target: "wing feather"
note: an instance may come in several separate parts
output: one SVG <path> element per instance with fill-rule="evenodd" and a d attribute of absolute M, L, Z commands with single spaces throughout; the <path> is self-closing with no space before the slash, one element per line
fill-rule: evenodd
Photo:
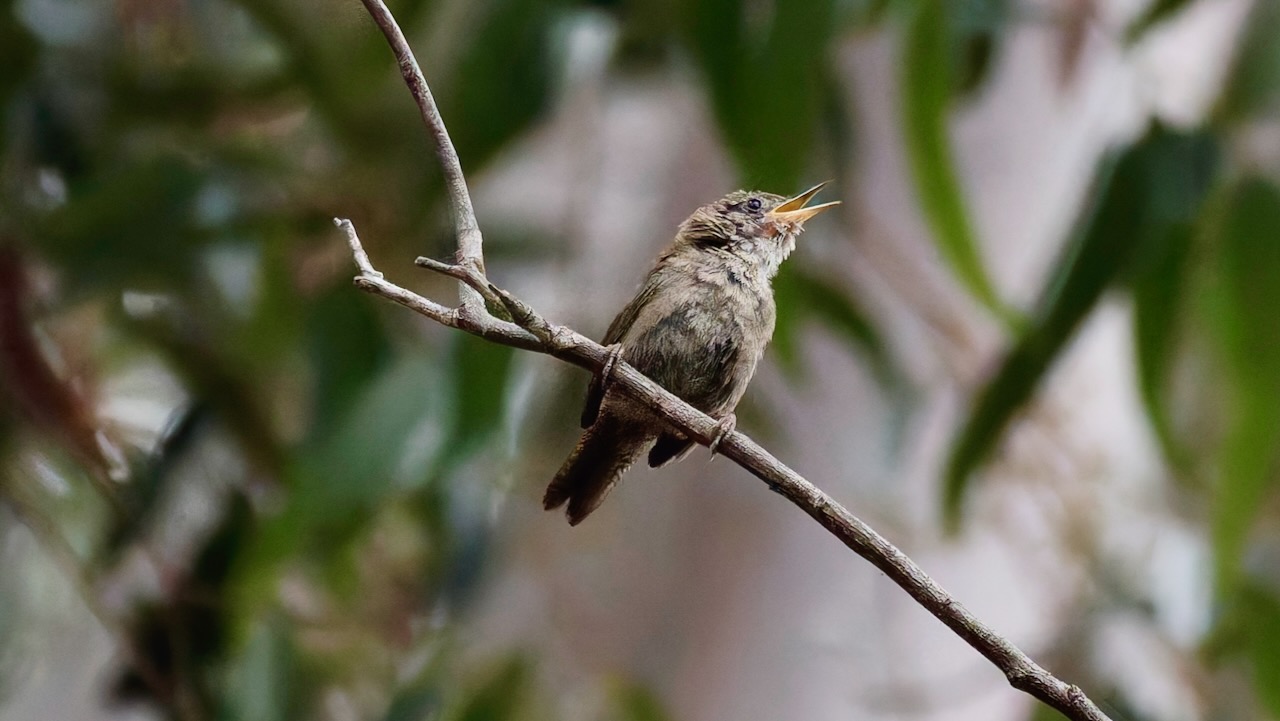
<path fill-rule="evenodd" d="M 606 331 L 602 344 L 608 346 L 620 342 L 630 329 L 641 311 L 654 297 L 657 285 L 652 273 L 646 280 L 645 285 L 620 313 L 615 318 Z M 592 376 L 580 422 L 582 428 L 589 428 L 597 418 L 603 398 L 603 389 L 600 378 L 598 374 Z"/>

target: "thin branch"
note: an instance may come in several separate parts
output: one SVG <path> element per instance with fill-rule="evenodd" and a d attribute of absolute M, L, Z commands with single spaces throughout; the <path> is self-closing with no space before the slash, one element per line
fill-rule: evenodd
<path fill-rule="evenodd" d="M 734 431 L 722 439 L 718 450 L 800 508 L 856 553 L 879 569 L 926 609 L 1003 672 L 1010 684 L 1076 721 L 1111 721 L 1080 689 L 1053 676 L 960 604 L 908 557 L 853 514 L 741 432 Z M 604 347 L 569 328 L 550 323 L 521 300 L 489 283 L 484 275 L 478 229 L 471 238 L 461 232 L 475 224 L 460 167 L 420 71 L 389 12 L 379 0 L 362 0 L 391 42 L 407 81 L 438 144 L 451 192 L 463 196 L 452 203 L 459 232 L 459 267 L 420 258 L 419 264 L 459 280 L 478 302 L 483 296 L 497 299 L 517 323 L 513 324 L 483 312 L 468 312 L 464 293 L 464 308 L 449 309 L 386 281 L 368 262 L 351 221 L 334 220 L 345 231 L 361 274 L 354 279 L 358 288 L 401 304 L 441 323 L 505 345 L 545 353 L 593 372 L 600 372 L 610 355 Z M 613 366 L 611 382 L 697 442 L 708 446 L 717 432 L 716 422 L 657 384 L 623 361 Z"/>
<path fill-rule="evenodd" d="M 383 279 L 383 274 L 374 268 L 358 237 L 353 224 L 348 220 L 334 219 L 335 225 L 342 229 L 347 236 L 348 242 L 361 277 Z M 449 311 L 441 306 L 442 310 Z"/>
<path fill-rule="evenodd" d="M 434 141 L 449 195 L 451 209 L 455 222 L 458 264 L 470 267 L 481 274 L 485 272 L 483 257 L 483 242 L 459 159 L 429 87 L 415 57 L 395 19 L 382 0 L 362 0 L 363 4 L 384 35 L 397 60 L 401 74 L 419 108 L 422 119 Z M 463 282 L 460 286 L 460 303 L 469 315 L 483 313 L 483 298 Z"/>
<path fill-rule="evenodd" d="M 718 452 L 737 463 L 811 516 L 848 547 L 882 571 L 926 609 L 1000 669 L 1015 688 L 1022 690 L 1077 721 L 1107 721 L 1107 717 L 1077 688 L 1054 677 L 966 609 L 909 558 L 860 519 L 741 432 L 734 431 L 721 442 Z M 608 359 L 608 349 L 569 328 L 550 323 L 525 303 L 502 289 L 491 288 L 521 326 L 487 316 L 483 321 L 462 327 L 452 311 L 362 270 L 356 281 L 357 287 L 415 310 L 439 322 L 503 344 L 550 355 L 597 373 Z M 700 444 L 708 445 L 716 435 L 716 422 L 652 381 L 631 366 L 619 360 L 612 370 L 613 383 Z M 455 277 L 472 278 L 465 270 L 440 268 L 442 273 Z M 337 222 L 349 231 L 349 241 L 359 246 L 349 220 Z"/>
<path fill-rule="evenodd" d="M 456 279 L 470 287 L 481 295 L 485 302 L 491 307 L 503 307 L 502 301 L 493 291 L 486 277 L 471 266 L 457 265 L 445 263 L 426 257 L 418 257 L 415 261 L 416 265 Z"/>
<path fill-rule="evenodd" d="M 354 279 L 354 284 L 364 291 L 384 297 L 443 325 L 465 331 L 494 342 L 526 350 L 543 352 L 543 345 L 536 337 L 518 325 L 496 318 L 483 311 L 483 305 L 480 313 L 464 313 L 458 308 L 451 308 L 425 298 L 386 280 L 370 263 L 353 224 L 348 220 L 335 218 L 333 222 L 346 236 L 360 272 Z M 454 277 L 469 277 L 459 269 L 450 273 Z"/>

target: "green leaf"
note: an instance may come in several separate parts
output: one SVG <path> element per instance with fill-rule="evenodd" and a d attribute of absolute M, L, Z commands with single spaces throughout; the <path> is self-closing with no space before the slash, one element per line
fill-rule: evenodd
<path fill-rule="evenodd" d="M 313 421 L 310 433 L 315 440 L 327 435 L 350 408 L 359 394 L 391 361 L 391 348 L 375 309 L 375 300 L 352 297 L 349 285 L 343 284 L 328 291 L 307 306 L 305 344 L 314 374 L 312 385 Z"/>
<path fill-rule="evenodd" d="M 474 691 L 453 717 L 453 721 L 508 721 L 520 718 L 526 706 L 532 671 L 529 664 L 522 657 L 515 657 L 510 660 L 486 683 Z"/>
<path fill-rule="evenodd" d="M 525 128 L 547 108 L 552 74 L 551 30 L 555 4 L 544 0 L 496 0 L 475 6 L 484 15 L 478 26 L 469 33 L 465 52 L 457 62 L 456 71 L 450 78 L 439 104 L 446 118 L 455 118 L 449 125 L 449 132 L 465 169 L 475 171 L 507 141 Z"/>
<path fill-rule="evenodd" d="M 873 28 L 884 18 L 891 6 L 891 0 L 843 0 L 836 4 L 836 19 L 839 27 L 854 31 Z"/>
<path fill-rule="evenodd" d="M 1151 29 L 1183 11 L 1187 6 L 1191 4 L 1192 0 L 1154 0 L 1148 7 L 1129 27 L 1126 32 L 1126 43 L 1136 42 Z"/>
<path fill-rule="evenodd" d="M 1255 3 L 1245 27 L 1244 36 L 1239 44 L 1239 50 L 1214 116 L 1218 122 L 1242 121 L 1256 115 L 1280 112 L 1280 4 L 1271 0 L 1263 0 Z"/>
<path fill-rule="evenodd" d="M 1280 355 L 1280 328 L 1274 313 L 1280 306 L 1280 245 L 1275 234 L 1280 225 L 1280 188 L 1267 181 L 1250 177 L 1234 188 L 1228 203 L 1220 236 L 1220 285 L 1216 290 L 1216 326 L 1220 333 L 1231 390 L 1232 420 L 1222 453 L 1219 485 L 1214 496 L 1213 535 L 1220 588 L 1229 588 L 1235 576 L 1248 539 L 1268 491 L 1274 488 L 1280 456 Z"/>
<path fill-rule="evenodd" d="M 957 71 L 953 80 L 953 91 L 959 95 L 968 95 L 981 88 L 989 76 L 994 63 L 997 48 L 1006 28 L 1010 14 L 1010 0 L 948 0 L 945 4 L 948 21 L 952 65 Z"/>
<path fill-rule="evenodd" d="M 440 707 L 440 696 L 438 690 L 433 686 L 428 685 L 421 688 L 410 689 L 399 693 L 395 696 L 387 712 L 382 721 L 421 721 L 428 719 L 436 718 Z"/>
<path fill-rule="evenodd" d="M 812 313 L 828 327 L 837 332 L 853 346 L 859 347 L 873 357 L 883 357 L 884 349 L 883 343 L 878 333 L 851 297 L 841 289 L 814 276 L 800 278 Z"/>
<path fill-rule="evenodd" d="M 38 45 L 24 26 L 18 22 L 15 0 L 0 3 L 0 67 L 4 68 L 4 72 L 0 74 L 0 111 L 5 111 L 0 116 L 0 156 L 8 145 L 9 137 L 7 125 L 9 102 L 17 90 L 27 81 L 30 71 L 35 67 L 38 54 Z"/>
<path fill-rule="evenodd" d="M 241 567 L 239 595 L 243 606 L 251 608 L 268 601 L 273 593 L 277 564 L 302 549 L 325 554 L 350 539 L 391 494 L 423 484 L 439 450 L 436 441 L 442 436 L 438 387 L 442 379 L 431 358 L 405 353 L 370 381 L 328 433 L 295 450 L 285 471 L 288 507 L 264 524 Z"/>
<path fill-rule="evenodd" d="M 920 0 L 908 25 L 904 41 L 902 65 L 903 122 L 912 175 L 920 203 L 940 250 L 961 282 L 981 303 L 1011 326 L 1017 315 L 1003 304 L 985 271 L 954 164 L 947 124 L 953 82 L 948 10 L 942 0 Z"/>
<path fill-rule="evenodd" d="M 1151 249 L 1169 243 L 1169 236 L 1196 216 L 1216 170 L 1217 148 L 1208 136 L 1174 134 L 1157 126 L 1118 159 L 1105 160 L 1095 185 L 1095 201 L 1052 272 L 1033 318 L 988 384 L 980 391 L 952 446 L 944 480 L 944 520 L 950 529 L 958 526 L 961 507 L 973 470 L 989 456 L 1016 412 L 1029 401 L 1042 378 L 1107 288 L 1133 271 L 1136 259 L 1151 257 Z"/>
<path fill-rule="evenodd" d="M 448 438 L 444 445 L 441 465 L 446 466 L 465 458 L 494 433 L 500 425 L 506 405 L 506 392 L 514 353 L 512 348 L 489 342 L 468 334 L 456 334 L 453 349 L 452 374 L 450 380 L 454 393 L 452 422 Z"/>
<path fill-rule="evenodd" d="M 182 283 L 193 275 L 198 251 L 206 237 L 196 228 L 195 209 L 201 178 L 198 168 L 174 156 L 162 156 L 115 168 L 73 188 L 68 202 L 48 218 L 40 232 L 41 251 L 71 275 L 71 281 L 77 288 L 115 288 L 125 283 L 143 281 L 163 287 Z"/>
<path fill-rule="evenodd" d="M 869 361 L 878 380 L 886 387 L 897 387 L 901 379 L 879 332 L 853 297 L 843 289 L 797 266 L 785 266 L 774 281 L 774 292 L 779 322 L 771 346 L 785 371 L 795 376 L 800 372 L 798 349 L 800 334 L 809 322 L 815 322 L 831 331 L 852 349 L 860 353 Z"/>
<path fill-rule="evenodd" d="M 383 78 L 393 62 L 384 40 L 371 23 L 361 25 L 365 32 L 352 32 L 353 26 L 331 22 L 322 14 L 308 12 L 306 4 L 286 3 L 275 0 L 237 0 L 236 4 L 250 16 L 258 29 L 274 39 L 272 50 L 283 55 L 284 77 L 307 95 L 315 112 L 325 119 L 327 127 L 349 147 L 368 153 L 385 153 L 411 136 L 409 118 L 401 115 L 404 105 L 392 102 L 378 92 L 386 87 L 375 81 Z M 403 103 L 403 94 L 395 97 Z"/>
<path fill-rule="evenodd" d="M 433 388 L 438 386 L 439 376 L 427 358 L 404 355 L 367 385 L 331 435 L 302 455 L 293 507 L 311 523 L 326 523 L 346 517 L 355 509 L 370 507 L 392 489 L 412 485 L 424 478 L 432 458 L 422 457 L 424 428 L 429 426 L 437 408 L 433 400 Z"/>
<path fill-rule="evenodd" d="M 649 689 L 639 685 L 627 683 L 618 685 L 612 692 L 613 704 L 617 710 L 616 717 L 621 721 L 669 721 L 671 717 L 664 708 L 659 698 Z"/>
<path fill-rule="evenodd" d="M 225 704 L 219 716 L 227 721 L 281 721 L 297 717 L 290 714 L 291 694 L 296 662 L 296 652 L 288 637 L 282 620 L 277 619 L 256 625 L 247 645 L 231 667 L 224 692 L 220 695 Z"/>
<path fill-rule="evenodd" d="M 1255 586 L 1247 590 L 1244 595 L 1242 613 L 1246 616 L 1242 621 L 1247 631 L 1248 651 L 1253 667 L 1253 681 L 1260 701 L 1273 717 L 1280 717 L 1280 667 L 1280 598 Z"/>
<path fill-rule="evenodd" d="M 1212 630 L 1202 645 L 1203 655 L 1211 665 L 1217 666 L 1229 660 L 1244 660 L 1252 665 L 1252 675 L 1259 700 L 1272 716 L 1280 718 L 1280 684 L 1275 683 L 1280 677 L 1280 598 L 1270 584 L 1259 580 L 1249 580 L 1239 585 L 1224 601 L 1221 611 Z"/>
<path fill-rule="evenodd" d="M 834 19 L 834 0 L 796 0 L 761 7 L 743 0 L 692 0 L 687 7 L 684 33 L 707 82 L 716 119 L 746 181 L 753 186 L 785 194 L 797 186 L 815 140 L 826 73 L 826 54 Z"/>
<path fill-rule="evenodd" d="M 1184 300 L 1193 268 L 1191 261 L 1193 230 L 1189 225 L 1171 228 L 1158 252 L 1136 273 L 1132 283 L 1134 339 L 1141 397 L 1151 423 L 1167 459 L 1177 467 L 1185 467 L 1189 460 L 1186 450 L 1175 435 L 1167 400 L 1169 381 L 1181 328 L 1181 323 L 1186 310 Z"/>

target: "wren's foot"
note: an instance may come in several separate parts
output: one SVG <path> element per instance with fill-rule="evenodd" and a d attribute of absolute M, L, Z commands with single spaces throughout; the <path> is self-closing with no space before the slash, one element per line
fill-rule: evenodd
<path fill-rule="evenodd" d="M 714 457 L 719 446 L 724 439 L 736 429 L 736 417 L 733 413 L 729 413 L 717 421 L 712 441 L 709 446 L 709 450 Z"/>
<path fill-rule="evenodd" d="M 601 389 L 606 390 L 611 381 L 612 372 L 616 363 L 621 359 L 623 348 L 622 343 L 616 343 L 606 347 L 608 353 L 608 357 L 603 367 L 600 375 L 601 383 Z"/>

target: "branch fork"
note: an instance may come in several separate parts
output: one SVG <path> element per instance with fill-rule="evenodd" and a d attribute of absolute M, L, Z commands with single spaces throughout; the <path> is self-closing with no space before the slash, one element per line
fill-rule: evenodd
<path fill-rule="evenodd" d="M 1111 721 L 1079 688 L 1054 677 L 1013 644 L 977 618 L 897 548 L 856 516 L 741 432 L 724 430 L 711 418 L 659 386 L 604 347 L 569 328 L 550 323 L 532 307 L 489 281 L 484 269 L 481 235 L 458 158 L 426 81 L 396 21 L 381 0 L 361 0 L 388 42 L 435 145 L 448 188 L 458 244 L 457 260 L 452 264 L 420 257 L 415 264 L 459 281 L 459 306 L 451 307 L 426 299 L 386 280 L 370 261 L 350 220 L 333 221 L 345 233 L 359 273 L 353 281 L 358 288 L 406 307 L 441 324 L 502 344 L 552 356 L 599 374 L 609 364 L 611 382 L 701 445 L 718 444 L 716 449 L 804 511 L 848 547 L 883 573 L 1002 672 L 1011 686 L 1030 695 L 1075 721 Z M 493 314 L 500 309 L 510 315 L 510 321 Z"/>

